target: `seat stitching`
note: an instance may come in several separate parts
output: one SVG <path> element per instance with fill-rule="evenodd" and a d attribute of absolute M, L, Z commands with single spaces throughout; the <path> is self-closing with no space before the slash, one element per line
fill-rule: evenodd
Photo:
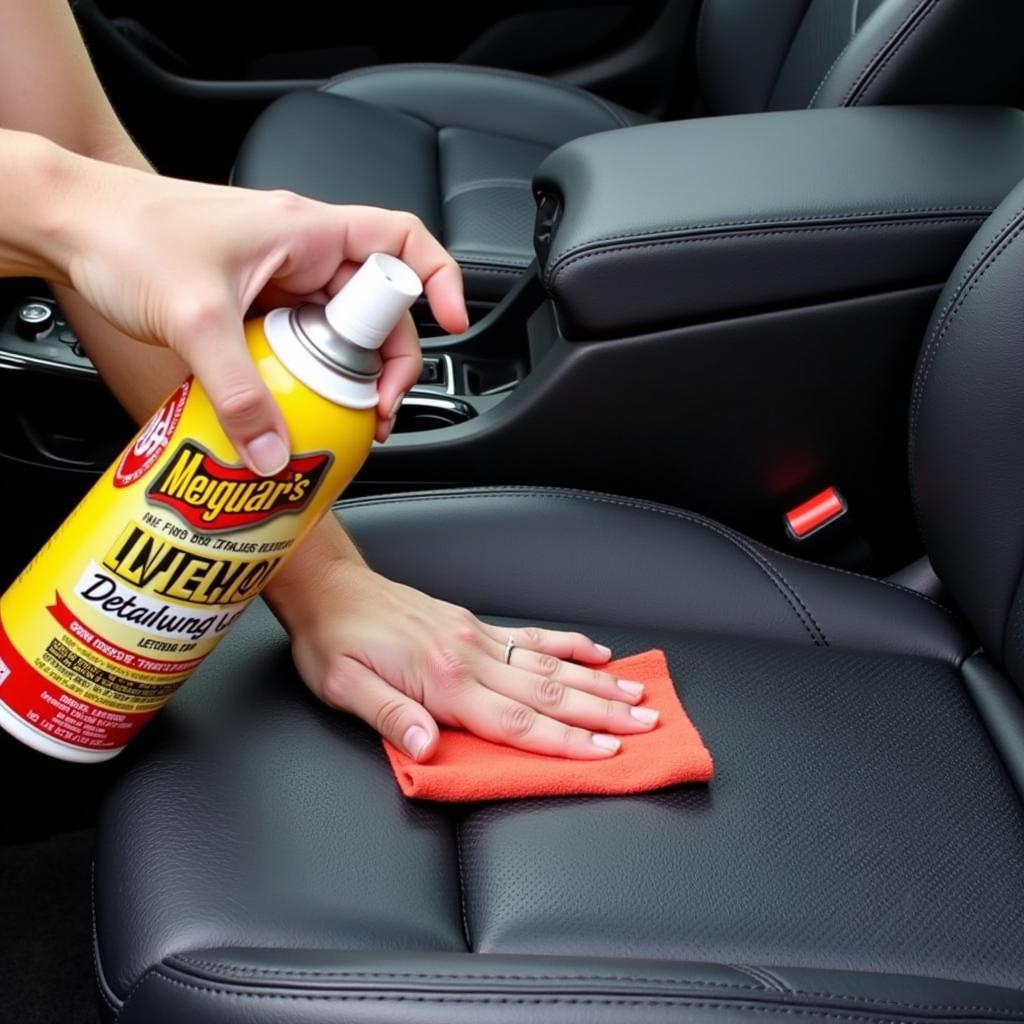
<path fill-rule="evenodd" d="M 846 106 L 859 104 L 866 92 L 885 68 L 938 4 L 938 0 L 922 0 L 917 6 L 900 24 L 870 59 L 855 80 L 839 105 Z M 899 42 L 892 48 L 894 42 L 899 36 L 904 33 Z"/>
<path fill-rule="evenodd" d="M 757 981 L 766 989 L 781 992 L 787 992 L 790 990 L 783 986 L 765 969 L 748 965 L 735 965 L 730 965 L 732 969 L 743 973 Z"/>
<path fill-rule="evenodd" d="M 90 872 L 90 899 L 91 913 L 92 951 L 93 964 L 98 988 L 101 997 L 108 1008 L 115 1016 L 119 1013 L 119 1008 L 112 998 L 99 959 L 99 946 L 96 919 L 95 878 L 95 866 L 93 865 Z"/>
<path fill-rule="evenodd" d="M 667 994 L 661 997 L 638 998 L 580 997 L 554 996 L 541 997 L 477 996 L 418 995 L 400 994 L 373 995 L 336 992 L 311 994 L 268 992 L 243 992 L 211 985 L 198 984 L 171 977 L 155 967 L 144 976 L 188 990 L 240 999 L 254 999 L 315 1002 L 320 1001 L 364 1002 L 400 1002 L 469 1005 L 534 1005 L 661 1006 L 672 1004 L 701 1009 L 734 1011 L 738 1009 L 765 1014 L 821 1018 L 871 1024 L 877 1024 L 878 1017 L 839 1012 L 818 1008 L 803 1008 L 757 1005 L 740 1005 L 692 1000 Z M 999 1008 L 995 1012 L 1020 1018 L 1019 1012 Z M 963 1007 L 951 1007 L 955 1010 L 968 1009 Z"/>
<path fill-rule="evenodd" d="M 770 970 L 764 967 L 760 967 L 756 969 L 768 980 L 778 987 L 779 991 L 785 993 L 794 994 L 798 991 L 792 988 Z M 825 995 L 824 992 L 818 995 Z M 845 998 L 841 996 L 838 998 Z"/>
<path fill-rule="evenodd" d="M 842 48 L 819 82 L 810 99 L 807 105 L 807 110 L 813 108 L 816 100 L 831 75 L 841 60 L 848 50 L 852 42 L 851 38 Z"/>
<path fill-rule="evenodd" d="M 1008 223 L 967 269 L 942 310 L 923 353 L 913 390 L 911 408 L 908 459 L 912 466 L 916 453 L 924 395 L 934 361 L 943 342 L 954 322 L 970 296 L 981 280 L 1024 231 L 1024 226 L 1021 222 L 1024 212 L 1022 208 Z M 912 491 L 912 499 L 919 516 L 920 510 L 916 491 Z"/>
<path fill-rule="evenodd" d="M 510 265 L 506 266 L 496 265 L 491 266 L 481 263 L 459 260 L 456 254 L 456 258 L 462 267 L 471 269 L 475 272 L 486 273 L 494 273 L 518 276 L 529 267 L 529 263 L 525 263 L 518 267 Z"/>
<path fill-rule="evenodd" d="M 552 497 L 562 500 L 580 500 L 628 507 L 636 510 L 704 523 L 711 521 L 694 514 L 648 502 L 637 501 L 633 502 L 597 492 L 542 489 L 526 486 L 517 486 L 486 489 L 482 488 L 453 494 L 411 495 L 398 495 L 386 498 L 348 499 L 334 506 L 342 512 L 348 507 L 373 506 L 442 500 L 447 500 L 469 496 L 476 498 L 523 497 L 531 496 Z M 926 595 L 888 580 L 881 579 L 839 568 L 810 562 L 793 555 L 773 551 L 772 553 L 809 566 L 853 577 L 890 588 L 933 605 L 955 619 L 952 611 Z"/>
<path fill-rule="evenodd" d="M 924 601 L 951 618 L 955 621 L 959 621 L 954 611 L 931 597 L 914 589 L 887 579 L 875 577 L 835 566 L 818 563 L 784 552 L 777 553 L 782 557 L 817 569 L 821 569 L 884 586 Z"/>
<path fill-rule="evenodd" d="M 916 207 L 831 214 L 798 215 L 767 218 L 681 224 L 640 232 L 636 230 L 594 237 L 559 254 L 558 259 L 566 258 L 601 242 L 638 238 L 655 238 L 676 233 L 700 231 L 718 228 L 740 228 L 808 223 L 819 223 L 825 226 L 830 223 L 880 217 L 891 219 L 912 215 L 942 213 L 968 217 L 972 214 L 983 215 L 973 219 L 981 220 L 993 212 L 993 205 L 975 205 Z"/>
<path fill-rule="evenodd" d="M 473 949 L 467 911 L 467 902 L 466 898 L 461 829 L 460 823 L 456 822 L 454 827 L 456 848 L 457 866 L 460 905 L 462 925 L 468 951 Z"/>
<path fill-rule="evenodd" d="M 746 538 L 722 525 L 684 511 L 658 508 L 657 511 L 664 515 L 690 522 L 722 537 L 741 550 L 765 575 L 788 604 L 816 646 L 829 646 L 829 641 L 815 618 L 794 588 L 779 569 L 754 547 Z M 573 498 L 645 511 L 650 511 L 648 507 L 623 499 L 583 492 L 568 494 L 553 492 L 540 492 L 549 496 Z M 369 503 L 379 505 L 417 499 L 411 496 L 407 498 L 389 498 Z M 451 500 L 461 496 L 455 494 L 422 498 L 417 500 Z M 499 493 L 485 494 L 479 496 L 498 497 Z"/>
<path fill-rule="evenodd" d="M 706 20 L 706 13 L 711 4 L 709 0 L 705 0 L 701 4 L 698 15 L 695 33 L 695 67 L 698 83 L 702 85 L 705 77 L 706 59 L 706 34 L 705 30 Z"/>
<path fill-rule="evenodd" d="M 582 252 L 569 259 L 560 258 L 553 268 L 549 267 L 545 275 L 545 284 L 550 288 L 554 287 L 558 277 L 572 265 L 592 258 L 648 249 L 747 239 L 795 236 L 803 234 L 813 234 L 875 230 L 910 229 L 920 229 L 952 224 L 980 223 L 986 218 L 980 217 L 930 218 L 914 221 L 895 221 L 796 228 L 767 231 L 723 233 L 601 247 L 586 252 Z"/>
<path fill-rule="evenodd" d="M 201 968 L 264 977 L 301 977 L 324 978 L 339 977 L 395 979 L 489 981 L 601 981 L 655 983 L 664 983 L 670 985 L 733 989 L 749 991 L 765 991 L 765 985 L 752 986 L 729 982 L 718 982 L 696 979 L 691 981 L 674 978 L 655 978 L 637 975 L 593 974 L 500 974 L 424 972 L 367 972 L 343 970 L 309 970 L 262 968 L 245 965 L 226 965 L 221 962 L 202 960 L 187 956 L 176 955 L 171 964 L 180 962 Z"/>
<path fill-rule="evenodd" d="M 754 992 L 769 992 L 760 975 L 772 979 L 778 993 L 842 1000 L 865 1005 L 891 1006 L 905 1009 L 974 1011 L 1018 1015 L 1019 1011 L 979 1004 L 908 1002 L 794 988 L 789 986 L 766 968 L 747 965 L 728 965 L 728 969 L 743 973 L 760 984 L 754 986 L 733 982 L 716 982 L 711 980 L 612 974 L 537 974 L 505 973 L 499 974 L 427 972 L 400 972 L 264 968 L 247 965 L 228 965 L 220 962 L 179 954 L 167 962 L 172 968 L 179 962 L 200 968 L 261 977 L 364 978 L 454 981 L 516 981 L 543 982 L 547 981 L 628 982 L 663 984 L 671 986 L 731 989 Z"/>

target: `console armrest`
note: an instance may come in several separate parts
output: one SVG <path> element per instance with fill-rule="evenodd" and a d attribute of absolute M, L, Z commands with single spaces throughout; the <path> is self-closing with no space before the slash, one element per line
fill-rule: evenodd
<path fill-rule="evenodd" d="M 1012 109 L 973 107 L 879 107 L 798 111 L 712 118 L 629 128 L 585 137 L 558 148 L 539 168 L 534 182 L 539 201 L 537 247 L 544 283 L 555 303 L 562 331 L 570 338 L 618 337 L 691 322 L 942 282 L 980 223 L 1024 174 L 1024 113 Z"/>

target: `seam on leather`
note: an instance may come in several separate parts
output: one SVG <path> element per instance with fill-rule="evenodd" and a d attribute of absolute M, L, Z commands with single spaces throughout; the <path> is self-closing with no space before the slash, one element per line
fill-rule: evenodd
<path fill-rule="evenodd" d="M 933 228 L 942 225 L 980 223 L 986 218 L 970 217 L 966 218 L 935 218 L 910 221 L 878 221 L 861 224 L 853 224 L 746 232 L 720 233 L 602 247 L 576 255 L 571 259 L 560 262 L 547 276 L 545 283 L 548 288 L 554 288 L 558 277 L 573 265 L 594 258 L 649 249 L 759 238 L 788 237 L 804 234 L 813 234 L 880 230 Z"/>
<path fill-rule="evenodd" d="M 525 179 L 499 178 L 478 179 L 466 182 L 453 188 L 443 196 L 443 202 L 447 202 L 462 195 L 483 189 L 492 188 L 508 188 L 532 190 L 531 182 Z"/>
<path fill-rule="evenodd" d="M 457 261 L 464 269 L 472 270 L 475 273 L 489 273 L 509 275 L 518 277 L 522 272 L 528 268 L 529 263 L 525 263 L 518 267 L 514 266 L 487 265 L 473 262 L 465 262 L 458 259 L 458 256 L 453 253 Z"/>
<path fill-rule="evenodd" d="M 867 63 L 843 98 L 838 106 L 847 106 L 858 105 L 877 78 L 933 10 L 937 7 L 939 0 L 922 0 L 917 6 L 899 25 Z"/>
<path fill-rule="evenodd" d="M 601 492 L 551 489 L 543 489 L 524 485 L 489 489 L 479 488 L 462 491 L 450 497 L 484 497 L 523 496 L 556 497 L 566 500 L 578 499 L 619 504 L 619 499 L 613 495 L 606 495 Z M 959 620 L 952 610 L 924 594 L 889 580 L 869 576 L 849 570 L 813 562 L 790 554 L 773 550 L 771 554 L 815 568 L 863 580 L 869 583 L 880 585 L 925 602 L 939 610 L 959 625 Z M 436 500 L 443 497 L 435 492 L 430 496 L 415 494 L 350 499 L 335 503 L 335 509 L 344 512 L 345 507 L 354 507 Z M 685 511 L 634 498 L 635 503 L 630 506 L 647 512 L 666 515 L 675 518 Z M 712 522 L 692 513 L 685 513 L 705 522 Z"/>
<path fill-rule="evenodd" d="M 931 334 L 921 354 L 919 367 L 913 387 L 911 401 L 908 458 L 912 472 L 917 448 L 924 397 L 934 360 L 956 318 L 974 289 L 986 273 L 1024 231 L 1024 208 L 1020 208 L 967 268 L 939 314 Z M 916 490 L 912 488 L 912 500 L 919 519 L 921 512 Z"/>
<path fill-rule="evenodd" d="M 103 1001 L 116 1018 L 121 1008 L 106 980 L 100 960 L 98 934 L 96 919 L 95 881 L 95 865 L 92 864 L 90 874 L 90 898 L 91 920 L 92 954 L 94 970 L 98 990 Z"/>
<path fill-rule="evenodd" d="M 128 992 L 122 1001 L 121 1010 L 122 1015 L 128 1008 L 129 1002 L 146 982 L 152 977 L 160 977 L 160 964 L 155 964 L 148 968 L 137 980 Z"/>
<path fill-rule="evenodd" d="M 695 45 L 694 50 L 696 75 L 698 83 L 702 86 L 699 92 L 703 93 L 706 63 L 705 46 L 705 37 L 706 13 L 710 5 L 710 0 L 703 0 L 700 6 L 695 31 Z"/>
<path fill-rule="evenodd" d="M 614 997 L 538 996 L 521 997 L 505 996 L 458 996 L 411 994 L 370 995 L 362 993 L 332 992 L 299 994 L 295 993 L 239 991 L 208 984 L 199 984 L 172 977 L 155 968 L 145 976 L 190 991 L 238 999 L 272 1000 L 296 1002 L 387 1002 L 468 1005 L 507 1005 L 652 1006 L 677 1005 L 697 1009 L 736 1011 L 740 1010 L 762 1014 L 807 1017 L 855 1022 L 859 1024 L 878 1024 L 879 1016 L 839 1012 L 822 1008 L 803 1008 L 700 1001 L 668 994 L 643 998 Z M 1000 1014 L 1021 1015 L 1000 1008 Z"/>
<path fill-rule="evenodd" d="M 747 985 L 736 982 L 718 982 L 705 979 L 656 978 L 640 975 L 594 974 L 531 974 L 509 973 L 496 974 L 427 972 L 400 972 L 264 968 L 247 965 L 227 965 L 222 962 L 178 954 L 168 959 L 165 963 L 172 968 L 178 963 L 213 971 L 271 979 L 275 977 L 292 978 L 363 978 L 370 979 L 464 981 L 592 982 L 633 982 L 685 987 L 698 987 L 768 993 L 773 991 L 782 994 L 841 1000 L 867 1006 L 894 1007 L 903 1009 L 986 1012 L 1020 1017 L 1020 1011 L 980 1004 L 908 1002 L 794 988 L 788 985 L 767 968 L 733 964 L 727 968 L 745 975 L 759 984 Z"/>
<path fill-rule="evenodd" d="M 454 825 L 459 894 L 461 918 L 464 935 L 468 952 L 472 952 L 473 948 L 467 910 L 467 902 L 465 888 L 465 881 L 461 826 L 461 822 L 456 821 Z"/>
<path fill-rule="evenodd" d="M 781 992 L 786 993 L 793 994 L 797 991 L 787 984 L 770 970 L 767 968 L 761 967 L 757 970 L 764 976 L 766 980 L 775 984 Z M 842 995 L 837 998 L 845 998 Z"/>
<path fill-rule="evenodd" d="M 848 50 L 853 40 L 851 38 L 842 48 L 821 79 L 811 96 L 806 109 L 812 109 L 817 99 L 826 83 L 841 60 Z"/>
<path fill-rule="evenodd" d="M 790 990 L 784 986 L 765 969 L 748 965 L 735 965 L 730 965 L 731 969 L 738 971 L 759 982 L 761 986 L 770 991 L 787 992 Z"/>
<path fill-rule="evenodd" d="M 904 585 L 883 578 L 875 577 L 838 567 L 814 562 L 786 552 L 776 552 L 782 558 L 815 568 L 866 581 L 870 583 L 880 585 L 918 599 L 927 603 L 942 612 L 959 625 L 959 619 L 954 611 L 929 596 Z"/>
<path fill-rule="evenodd" d="M 425 980 L 497 981 L 566 982 L 572 981 L 605 982 L 633 982 L 755 991 L 766 992 L 766 985 L 751 986 L 738 983 L 672 978 L 655 978 L 637 975 L 593 974 L 531 974 L 509 973 L 498 974 L 426 972 L 368 972 L 341 970 L 306 970 L 261 968 L 244 965 L 226 965 L 222 962 L 202 960 L 187 956 L 178 955 L 168 960 L 170 967 L 179 962 L 203 969 L 219 971 L 232 974 L 252 975 L 261 977 L 364 978 Z"/>
<path fill-rule="evenodd" d="M 781 571 L 744 536 L 718 523 L 685 511 L 635 502 L 631 500 L 590 492 L 533 491 L 548 497 L 583 500 L 645 511 L 653 511 L 697 525 L 726 539 L 750 558 L 768 579 L 790 607 L 815 646 L 829 646 L 829 641 L 805 603 Z M 420 500 L 452 500 L 463 496 L 458 494 L 435 494 L 430 498 L 413 495 L 379 499 L 366 499 L 367 504 L 380 505 Z M 477 491 L 475 497 L 497 497 L 510 493 L 529 493 L 531 488 L 523 488 L 520 492 L 513 488 L 490 492 Z"/>
<path fill-rule="evenodd" d="M 647 238 L 670 234 L 721 228 L 740 228 L 794 224 L 815 223 L 826 225 L 836 222 L 854 222 L 870 218 L 899 219 L 908 216 L 936 214 L 969 216 L 974 215 L 989 215 L 994 210 L 992 205 L 969 205 L 910 207 L 838 213 L 816 214 L 679 224 L 650 230 L 625 232 L 596 236 L 560 254 L 561 258 L 600 242 L 643 237 Z"/>
<path fill-rule="evenodd" d="M 659 236 L 721 228 L 741 228 L 767 226 L 778 226 L 792 224 L 819 223 L 824 226 L 833 223 L 865 221 L 869 218 L 900 219 L 911 216 L 935 214 L 964 216 L 981 215 L 986 216 L 992 213 L 994 207 L 990 205 L 973 205 L 914 207 L 842 213 L 817 214 L 680 224 L 640 232 L 636 230 L 594 237 L 560 253 L 557 258 L 561 259 L 574 254 L 600 242 L 637 238 L 655 238 Z"/>
<path fill-rule="evenodd" d="M 511 79 L 554 88 L 586 100 L 615 121 L 615 127 L 630 127 L 631 121 L 610 102 L 589 91 L 549 78 L 512 70 L 473 65 L 448 64 L 436 62 L 413 62 L 381 65 L 372 68 L 356 69 L 336 75 L 318 88 L 329 93 L 336 83 L 409 69 L 426 69 L 460 72 Z"/>
<path fill-rule="evenodd" d="M 795 233 L 816 230 L 851 230 L 860 228 L 932 226 L 949 223 L 982 223 L 992 212 L 992 207 L 963 207 L 951 208 L 936 207 L 821 216 L 815 215 L 684 225 L 641 232 L 629 232 L 596 237 L 562 252 L 546 267 L 545 276 L 549 284 L 564 266 L 581 256 L 619 251 L 627 246 L 618 243 L 640 244 L 658 244 L 639 241 L 650 239 L 660 242 L 707 241 L 748 237 L 757 238 L 791 231 Z M 695 234 L 719 228 L 729 228 L 731 233 Z M 773 227 L 771 232 L 747 232 L 746 228 Z M 610 246 L 601 245 L 607 242 L 617 243 Z M 800 227 L 787 228 L 791 223 Z M 943 214 L 937 218 L 930 214 Z"/>

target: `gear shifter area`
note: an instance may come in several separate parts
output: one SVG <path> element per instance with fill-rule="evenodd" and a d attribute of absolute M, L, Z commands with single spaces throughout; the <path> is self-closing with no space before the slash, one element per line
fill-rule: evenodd
<path fill-rule="evenodd" d="M 76 374 L 80 373 L 91 374 L 95 372 L 78 339 L 51 298 L 29 294 L 17 301 L 4 319 L 0 339 L 0 364 L 17 367 L 32 366 L 58 372 Z"/>

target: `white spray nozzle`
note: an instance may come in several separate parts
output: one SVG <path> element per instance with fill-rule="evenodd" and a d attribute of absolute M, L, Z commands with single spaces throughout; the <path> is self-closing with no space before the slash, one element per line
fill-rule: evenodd
<path fill-rule="evenodd" d="M 326 307 L 325 315 L 332 328 L 346 339 L 368 349 L 377 349 L 395 328 L 403 316 L 423 291 L 422 283 L 415 272 L 405 263 L 393 256 L 383 253 L 373 253 Z"/>

